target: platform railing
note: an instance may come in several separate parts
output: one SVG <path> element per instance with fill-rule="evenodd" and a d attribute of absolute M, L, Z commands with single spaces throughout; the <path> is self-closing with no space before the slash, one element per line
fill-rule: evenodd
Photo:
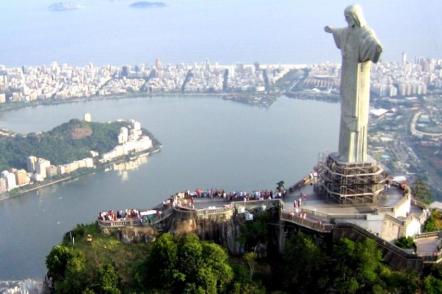
<path fill-rule="evenodd" d="M 313 230 L 326 233 L 331 232 L 334 226 L 333 224 L 327 223 L 323 223 L 320 221 L 312 220 L 305 218 L 300 217 L 299 215 L 292 212 L 285 211 L 281 211 L 281 220 L 295 223 L 296 224 L 309 228 Z"/>
<path fill-rule="evenodd" d="M 142 221 L 139 219 L 118 219 L 116 220 L 98 220 L 98 224 L 101 226 L 106 227 L 111 227 L 113 228 L 117 227 L 136 226 L 140 226 L 142 225 Z"/>
<path fill-rule="evenodd" d="M 415 239 L 425 238 L 432 237 L 437 237 L 442 238 L 442 231 L 435 231 L 431 232 L 426 232 L 418 234 L 413 237 Z"/>

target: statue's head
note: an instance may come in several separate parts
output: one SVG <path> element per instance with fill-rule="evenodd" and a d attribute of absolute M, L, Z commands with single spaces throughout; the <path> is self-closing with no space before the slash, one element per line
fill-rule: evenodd
<path fill-rule="evenodd" d="M 364 19 L 361 6 L 357 5 L 352 5 L 347 7 L 344 12 L 345 17 L 349 27 L 364 27 L 366 24 L 365 19 Z"/>

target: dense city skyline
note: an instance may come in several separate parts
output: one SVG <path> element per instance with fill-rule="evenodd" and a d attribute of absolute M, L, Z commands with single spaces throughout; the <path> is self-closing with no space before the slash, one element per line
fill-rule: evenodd
<path fill-rule="evenodd" d="M 349 6 L 348 1 L 313 1 L 308 3 L 299 1 L 279 1 L 275 3 L 260 1 L 193 1 L 185 2 L 172 0 L 164 1 L 167 6 L 163 8 L 143 9 L 130 8 L 131 0 L 111 1 L 101 0 L 77 1 L 83 8 L 74 11 L 54 12 L 47 9 L 55 1 L 49 0 L 39 1 L 19 0 L 0 4 L 5 16 L 0 22 L 2 29 L 0 36 L 5 41 L 0 49 L 0 64 L 12 66 L 47 64 L 56 61 L 78 65 L 84 65 L 90 62 L 97 64 L 136 64 L 153 62 L 157 56 L 166 63 L 188 63 L 208 59 L 213 62 L 226 63 L 304 63 L 339 62 L 340 56 L 334 50 L 322 28 L 326 25 L 344 26 L 345 22 L 342 11 L 334 8 Z M 407 52 L 409 56 L 425 56 L 440 58 L 442 33 L 438 28 L 442 27 L 442 21 L 438 16 L 442 3 L 435 0 L 426 1 L 424 6 L 418 0 L 402 1 L 365 1 L 360 1 L 368 20 L 373 26 L 386 49 L 383 57 L 385 61 L 399 61 L 401 52 Z"/>
<path fill-rule="evenodd" d="M 253 93 L 262 94 L 277 93 L 282 91 L 278 81 L 288 79 L 293 87 L 318 90 L 337 93 L 340 76 L 340 65 L 335 63 L 324 63 L 312 65 L 278 64 L 220 64 L 207 61 L 190 64 L 163 64 L 158 58 L 153 65 L 143 64 L 119 66 L 112 65 L 98 66 L 91 64 L 81 67 L 70 64 L 60 64 L 56 62 L 49 65 L 10 67 L 0 66 L 0 104 L 11 102 L 31 102 L 36 100 L 84 98 L 98 96 L 121 95 L 140 92 L 149 94 L 168 93 Z M 383 97 L 426 95 L 428 87 L 438 92 L 442 84 L 442 59 L 422 58 L 409 58 L 403 53 L 401 62 L 381 62 L 373 68 L 372 94 Z M 289 71 L 299 69 L 300 77 L 290 76 Z"/>

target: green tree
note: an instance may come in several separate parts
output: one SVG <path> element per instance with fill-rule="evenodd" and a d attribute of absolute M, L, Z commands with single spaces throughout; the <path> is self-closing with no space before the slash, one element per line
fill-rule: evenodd
<path fill-rule="evenodd" d="M 276 190 L 279 192 L 284 192 L 285 190 L 285 182 L 282 180 L 277 183 L 275 184 L 277 185 Z"/>
<path fill-rule="evenodd" d="M 250 222 L 246 222 L 245 224 L 240 227 L 240 236 L 239 241 L 244 247 L 246 251 L 252 251 L 258 243 L 266 243 L 269 239 L 269 227 L 268 225 L 270 221 L 272 216 L 270 210 L 265 212 L 256 214 L 254 220 Z"/>
<path fill-rule="evenodd" d="M 97 293 L 110 294 L 118 294 L 122 292 L 118 289 L 119 285 L 119 278 L 117 273 L 116 272 L 114 267 L 110 264 L 104 264 L 106 265 L 102 266 L 98 269 L 97 282 L 98 282 Z"/>
<path fill-rule="evenodd" d="M 205 265 L 213 274 L 216 278 L 216 285 L 218 290 L 223 291 L 233 278 L 233 271 L 229 263 L 228 256 L 225 250 L 220 246 L 212 242 L 202 241 L 203 257 L 203 261 Z"/>
<path fill-rule="evenodd" d="M 424 289 L 426 294 L 442 294 L 442 280 L 435 277 L 431 275 L 428 275 L 424 280 Z"/>
<path fill-rule="evenodd" d="M 355 242 L 344 237 L 334 248 L 334 257 L 336 261 L 334 269 L 334 284 L 339 293 L 371 292 L 379 280 L 378 275 L 381 265 L 382 257 L 381 252 L 377 249 L 375 241 L 371 239 L 367 239 L 362 242 Z M 380 284 L 375 287 L 379 291 Z"/>
<path fill-rule="evenodd" d="M 232 268 L 234 272 L 234 279 L 229 287 L 226 292 L 228 293 L 241 294 L 262 294 L 266 293 L 266 289 L 262 285 L 260 280 L 251 280 L 250 269 L 245 264 L 240 262 L 241 263 L 233 263 Z"/>
<path fill-rule="evenodd" d="M 433 210 L 431 213 L 430 217 L 427 220 L 424 225 L 424 231 L 428 232 L 437 231 L 442 229 L 442 224 L 441 226 L 442 220 L 442 214 L 441 212 L 437 210 Z"/>
<path fill-rule="evenodd" d="M 56 293 L 60 293 L 73 294 L 81 292 L 87 289 L 87 286 L 91 284 L 90 277 L 86 269 L 86 259 L 83 253 L 81 252 L 74 251 L 74 255 L 67 263 L 65 271 L 65 275 L 63 279 L 55 282 L 55 287 Z"/>
<path fill-rule="evenodd" d="M 427 232 L 437 231 L 438 229 L 436 222 L 433 216 L 430 216 L 427 220 L 424 225 L 424 231 Z"/>
<path fill-rule="evenodd" d="M 250 276 L 250 280 L 254 279 L 253 278 L 254 271 L 256 264 L 256 260 L 257 256 L 256 253 L 252 252 L 246 252 L 248 253 L 244 254 L 244 259 L 247 263 L 249 267 Z"/>
<path fill-rule="evenodd" d="M 259 282 L 255 282 L 243 283 L 236 282 L 234 285 L 234 290 L 233 288 L 232 293 L 237 294 L 264 294 L 266 293 L 266 289 Z"/>
<path fill-rule="evenodd" d="M 412 192 L 414 196 L 417 199 L 427 204 L 432 202 L 432 194 L 430 190 L 426 181 L 422 178 L 418 178 L 412 187 Z"/>
<path fill-rule="evenodd" d="M 119 286 L 119 278 L 113 266 L 109 264 L 95 268 L 88 268 L 86 257 L 83 252 L 64 245 L 56 245 L 51 251 L 46 260 L 48 270 L 48 274 L 52 279 L 54 287 L 57 293 L 79 293 L 83 292 L 88 293 L 116 294 L 120 293 Z"/>
<path fill-rule="evenodd" d="M 49 254 L 46 259 L 46 264 L 48 271 L 48 276 L 55 281 L 61 280 L 65 277 L 65 273 L 67 266 L 69 262 L 75 255 L 71 248 L 63 245 L 56 245 Z"/>
<path fill-rule="evenodd" d="M 442 265 L 440 264 L 434 264 L 430 269 L 429 273 L 428 274 L 424 279 L 424 290 L 426 294 L 442 294 Z"/>
<path fill-rule="evenodd" d="M 187 235 L 179 238 L 175 238 L 169 233 L 165 233 L 153 242 L 151 250 L 141 268 L 143 272 L 141 276 L 143 279 L 142 284 L 144 289 L 159 290 L 176 293 L 216 293 L 224 291 L 233 278 L 233 272 L 228 262 L 228 255 L 220 246 L 210 242 L 200 241 L 196 235 Z"/>
<path fill-rule="evenodd" d="M 401 237 L 395 241 L 395 244 L 399 247 L 407 249 L 415 249 L 416 247 L 414 240 L 412 237 Z"/>
<path fill-rule="evenodd" d="M 152 247 L 145 261 L 141 266 L 142 282 L 144 287 L 148 287 L 152 289 L 172 289 L 173 284 L 177 281 L 184 281 L 185 277 L 176 270 L 178 247 L 171 233 L 166 233 L 161 235 L 158 239 L 153 242 Z"/>
<path fill-rule="evenodd" d="M 182 237 L 178 240 L 179 244 L 178 257 L 178 270 L 186 276 L 186 280 L 188 281 L 197 274 L 199 269 L 203 266 L 202 251 L 202 245 L 197 236 L 192 234 L 190 234 Z"/>
<path fill-rule="evenodd" d="M 392 270 L 386 266 L 382 264 L 379 275 L 382 281 L 383 287 L 381 288 L 389 293 L 413 294 L 417 292 L 419 282 L 419 278 L 415 272 L 395 271 Z"/>
<path fill-rule="evenodd" d="M 322 248 L 321 249 L 310 236 L 300 233 L 298 233 L 290 238 L 285 245 L 284 258 L 283 256 L 284 262 L 285 283 L 287 289 L 294 289 L 298 293 L 307 293 L 324 290 L 327 283 L 327 264 L 328 260 Z"/>

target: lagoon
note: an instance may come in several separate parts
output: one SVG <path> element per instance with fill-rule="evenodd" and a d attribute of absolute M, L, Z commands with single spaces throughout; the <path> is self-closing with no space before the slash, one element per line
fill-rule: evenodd
<path fill-rule="evenodd" d="M 139 98 L 93 101 L 31 107 L 0 113 L 0 127 L 20 132 L 35 132 L 48 130 L 72 118 L 81 118 L 85 112 L 90 112 L 94 121 L 106 121 L 121 118 L 138 120 L 162 142 L 163 148 L 137 169 L 126 172 L 102 172 L 82 177 L 72 182 L 67 182 L 0 202 L 0 214 L 2 222 L 0 229 L 0 280 L 32 278 L 41 279 L 45 273 L 45 257 L 53 246 L 59 242 L 65 233 L 79 223 L 92 223 L 100 210 L 128 208 L 147 208 L 155 205 L 174 192 L 198 188 L 223 188 L 227 190 L 246 191 L 257 189 L 274 189 L 280 179 L 290 185 L 310 172 L 317 160 L 319 153 L 337 149 L 339 118 L 339 105 L 321 102 L 296 100 L 281 97 L 269 108 L 260 108 L 227 101 L 211 96 L 172 97 Z"/>

